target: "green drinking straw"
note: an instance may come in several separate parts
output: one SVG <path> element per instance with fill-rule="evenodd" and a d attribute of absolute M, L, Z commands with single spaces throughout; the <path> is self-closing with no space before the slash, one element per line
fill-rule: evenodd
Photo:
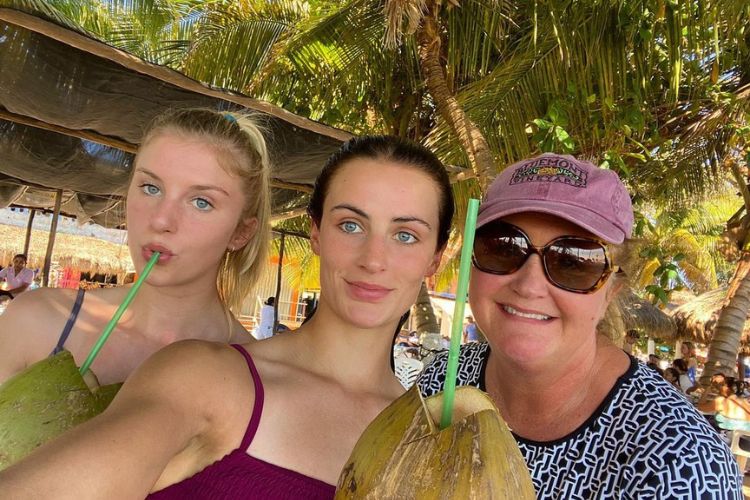
<path fill-rule="evenodd" d="M 441 429 L 445 429 L 451 424 L 454 405 L 455 393 L 464 310 L 467 294 L 475 230 L 479 205 L 479 199 L 470 199 L 468 204 L 460 262 L 456 298 L 452 326 L 451 340 L 444 389 L 443 405 L 440 425 Z"/>
<path fill-rule="evenodd" d="M 86 373 L 110 335 L 124 312 L 131 303 L 142 284 L 145 280 L 158 260 L 161 252 L 154 252 L 144 268 L 141 274 L 128 292 L 125 298 L 116 311 L 106 326 L 103 332 L 92 349 L 87 358 L 78 371 L 82 375 Z"/>

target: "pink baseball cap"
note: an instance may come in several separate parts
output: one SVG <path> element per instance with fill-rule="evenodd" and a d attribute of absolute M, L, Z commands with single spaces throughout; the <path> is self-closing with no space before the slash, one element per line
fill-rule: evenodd
<path fill-rule="evenodd" d="M 579 160 L 569 155 L 546 153 L 539 156 L 516 163 L 503 170 L 490 186 L 479 210 L 477 227 L 511 214 L 526 212 L 540 212 L 558 216 L 579 226 L 608 242 L 618 244 L 630 237 L 633 224 L 633 211 L 629 194 L 617 174 L 612 171 L 599 168 L 590 162 Z"/>

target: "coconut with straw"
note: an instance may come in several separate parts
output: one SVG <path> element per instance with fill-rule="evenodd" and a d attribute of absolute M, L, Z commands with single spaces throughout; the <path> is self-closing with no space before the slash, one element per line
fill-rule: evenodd
<path fill-rule="evenodd" d="M 99 387 L 90 388 L 83 376 L 89 374 L 90 367 L 122 315 L 129 305 L 159 258 L 159 252 L 154 252 L 139 278 L 133 285 L 107 325 L 79 370 L 70 352 L 64 351 L 33 364 L 0 385 L 0 471 L 26 456 L 34 449 L 69 429 L 104 411 L 116 394 L 122 384 L 115 384 Z"/>
<path fill-rule="evenodd" d="M 423 399 L 416 385 L 382 411 L 366 429 L 358 441 L 339 479 L 335 499 L 451 499 L 458 498 L 532 500 L 535 495 L 528 469 L 514 438 L 491 399 L 483 392 L 473 387 L 456 387 L 463 313 L 467 294 L 471 256 L 479 202 L 473 198 L 469 203 L 465 228 L 445 385 L 443 393 Z"/>

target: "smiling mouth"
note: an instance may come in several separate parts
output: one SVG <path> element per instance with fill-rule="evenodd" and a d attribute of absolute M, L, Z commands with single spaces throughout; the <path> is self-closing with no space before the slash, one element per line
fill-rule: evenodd
<path fill-rule="evenodd" d="M 501 307 L 506 313 L 523 318 L 537 320 L 542 321 L 546 321 L 552 319 L 552 317 L 546 315 L 535 313 L 528 313 L 519 311 L 510 306 L 506 305 L 501 305 Z"/>

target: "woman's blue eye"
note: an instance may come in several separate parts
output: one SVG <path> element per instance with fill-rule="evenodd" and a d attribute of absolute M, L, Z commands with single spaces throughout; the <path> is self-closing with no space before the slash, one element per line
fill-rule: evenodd
<path fill-rule="evenodd" d="M 213 206 L 210 202 L 205 199 L 201 198 L 197 198 L 193 200 L 193 202 L 194 206 L 200 210 L 205 211 L 209 210 L 214 207 Z"/>
<path fill-rule="evenodd" d="M 341 222 L 340 227 L 344 232 L 349 233 L 354 233 L 361 232 L 361 228 L 360 227 L 357 223 L 350 221 L 346 221 L 342 223 Z"/>
<path fill-rule="evenodd" d="M 156 185 L 146 183 L 141 185 L 142 191 L 146 194 L 153 196 L 160 194 L 160 190 Z"/>
<path fill-rule="evenodd" d="M 408 232 L 402 231 L 397 233 L 396 237 L 399 242 L 409 244 L 414 243 L 418 241 L 416 237 L 412 234 Z"/>

